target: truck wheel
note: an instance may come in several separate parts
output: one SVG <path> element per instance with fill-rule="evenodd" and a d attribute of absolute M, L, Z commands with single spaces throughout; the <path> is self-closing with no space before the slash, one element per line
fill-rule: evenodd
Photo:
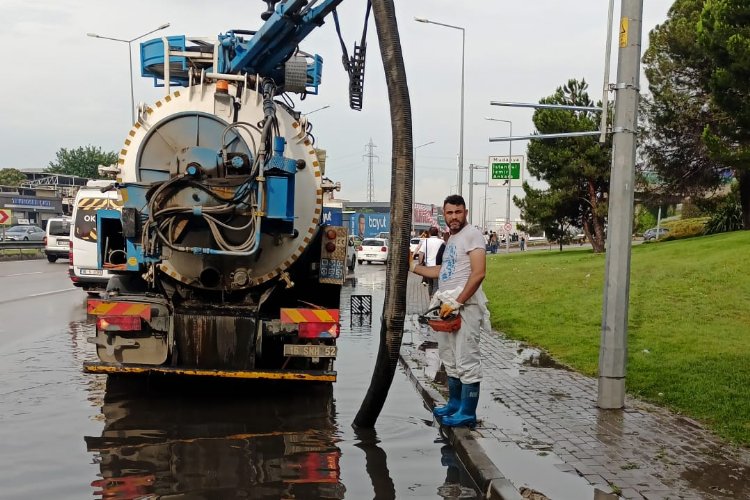
<path fill-rule="evenodd" d="M 348 267 L 349 270 L 353 272 L 355 270 L 356 264 L 356 259 L 352 259 L 351 263 Z"/>
<path fill-rule="evenodd" d="M 364 260 L 358 260 L 357 262 L 361 265 L 362 265 L 363 261 Z"/>
<path fill-rule="evenodd" d="M 47 255 L 47 258 L 48 262 L 53 263 L 55 263 L 58 258 L 57 256 L 53 255 Z"/>

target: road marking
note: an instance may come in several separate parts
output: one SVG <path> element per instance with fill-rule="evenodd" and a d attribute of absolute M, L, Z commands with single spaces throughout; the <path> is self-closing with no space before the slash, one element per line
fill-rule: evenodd
<path fill-rule="evenodd" d="M 34 294 L 27 296 L 27 298 L 31 298 L 44 296 L 66 292 L 76 290 L 76 287 L 71 287 L 73 288 L 69 288 L 56 290 Z"/>
<path fill-rule="evenodd" d="M 73 287 L 71 288 L 61 289 L 44 292 L 33 294 L 27 296 L 21 297 L 0 301 L 0 304 L 3 304 L 20 301 L 27 299 L 42 297 L 50 295 L 63 293 L 71 291 L 77 290 L 77 288 Z"/>
<path fill-rule="evenodd" d="M 43 272 L 41 271 L 36 271 L 38 272 L 33 272 L 19 273 L 4 275 L 0 275 L 0 277 L 11 277 L 28 275 L 39 274 L 43 274 Z"/>

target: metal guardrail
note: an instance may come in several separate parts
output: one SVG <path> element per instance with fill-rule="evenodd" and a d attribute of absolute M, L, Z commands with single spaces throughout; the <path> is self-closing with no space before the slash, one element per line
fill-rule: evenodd
<path fill-rule="evenodd" d="M 0 241 L 0 250 L 6 250 L 15 249 L 19 250 L 24 249 L 41 249 L 45 247 L 44 242 L 42 241 L 16 241 L 9 240 L 5 241 Z"/>

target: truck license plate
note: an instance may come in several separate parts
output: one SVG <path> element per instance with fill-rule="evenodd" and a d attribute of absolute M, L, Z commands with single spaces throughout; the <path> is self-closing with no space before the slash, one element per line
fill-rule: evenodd
<path fill-rule="evenodd" d="M 311 357 L 315 358 L 326 357 L 336 357 L 337 353 L 337 346 L 321 345 L 310 345 L 284 344 L 284 356 L 301 357 Z"/>

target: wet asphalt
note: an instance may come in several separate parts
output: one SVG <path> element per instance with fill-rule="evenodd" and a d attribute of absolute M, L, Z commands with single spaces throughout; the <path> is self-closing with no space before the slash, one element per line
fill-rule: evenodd
<path fill-rule="evenodd" d="M 322 498 L 477 498 L 476 490 L 451 448 L 440 440 L 429 413 L 402 368 L 397 373 L 375 431 L 355 432 L 351 425 L 369 384 L 379 341 L 379 321 L 386 282 L 384 265 L 357 266 L 355 280 L 342 290 L 342 325 L 337 365 L 338 382 L 331 387 L 293 384 L 227 383 L 121 378 L 82 374 L 82 361 L 95 359 L 91 345 L 85 342 L 94 326 L 85 313 L 85 293 L 70 286 L 65 260 L 52 264 L 39 260 L 0 263 L 0 438 L 0 499 L 52 498 L 59 499 L 102 498 L 194 498 L 198 499 L 271 498 L 317 499 Z M 351 294 L 373 296 L 373 314 L 370 327 L 359 316 L 353 328 L 348 311 Z"/>

